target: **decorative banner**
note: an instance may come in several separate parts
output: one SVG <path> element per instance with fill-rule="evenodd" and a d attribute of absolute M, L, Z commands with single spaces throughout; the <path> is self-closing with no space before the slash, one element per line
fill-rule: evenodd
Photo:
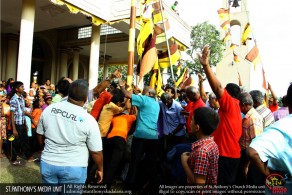
<path fill-rule="evenodd" d="M 233 54 L 234 58 L 233 61 L 236 62 L 240 62 L 240 61 L 237 54 L 236 55 L 234 51 L 233 50 Z"/>
<path fill-rule="evenodd" d="M 140 81 L 145 74 L 147 74 L 151 69 L 153 70 L 150 82 L 150 86 L 156 89 L 158 95 L 162 90 L 162 79 L 160 71 L 160 68 L 165 68 L 170 66 L 170 62 L 173 66 L 180 58 L 180 49 L 184 49 L 179 46 L 179 43 L 174 42 L 169 49 L 160 53 L 157 58 L 157 52 L 156 45 L 159 44 L 168 45 L 168 39 L 172 37 L 169 21 L 165 12 L 159 0 L 148 0 L 142 4 L 144 5 L 144 10 L 142 16 L 142 27 L 139 35 L 137 41 L 137 51 L 140 59 L 137 68 L 139 75 Z"/>
<path fill-rule="evenodd" d="M 251 36 L 250 38 L 252 31 L 251 33 L 251 28 L 250 23 L 247 23 L 244 29 L 242 36 L 242 40 L 241 41 L 243 45 L 246 45 L 246 41 L 249 40 L 250 40 Z"/>
<path fill-rule="evenodd" d="M 183 82 L 187 79 L 188 73 L 188 69 L 186 68 L 184 68 L 184 70 L 180 77 L 178 78 L 175 84 L 177 87 Z"/>
<path fill-rule="evenodd" d="M 139 77 L 140 79 L 141 80 L 143 76 L 149 72 L 153 67 L 155 62 L 156 62 L 157 58 L 157 50 L 155 46 L 156 36 L 155 32 L 153 35 L 154 36 L 149 36 L 147 40 L 145 40 L 149 43 L 146 43 L 145 49 L 142 55 L 142 59 L 140 65 Z M 139 64 L 138 65 L 139 67 Z"/>
<path fill-rule="evenodd" d="M 220 25 L 223 30 L 228 30 L 230 27 L 230 10 L 228 9 L 221 8 L 217 11 L 218 13 L 218 17 L 219 15 L 221 25 Z"/>
<path fill-rule="evenodd" d="M 175 42 L 170 46 L 169 50 L 170 50 L 171 59 L 171 63 L 174 64 L 179 60 L 181 56 L 180 53 L 179 48 L 181 47 Z M 168 50 L 164 51 L 158 54 L 159 64 L 161 68 L 166 68 L 170 66 L 170 61 L 168 55 L 168 51 L 166 51 Z"/>
<path fill-rule="evenodd" d="M 230 31 L 229 30 L 223 39 L 223 42 L 226 43 L 229 41 L 233 40 L 232 39 Z"/>
<path fill-rule="evenodd" d="M 247 60 L 250 62 L 252 62 L 254 66 L 254 70 L 256 67 L 256 66 L 260 61 L 259 55 L 259 51 L 256 45 L 254 45 L 254 46 L 248 53 L 245 58 Z"/>

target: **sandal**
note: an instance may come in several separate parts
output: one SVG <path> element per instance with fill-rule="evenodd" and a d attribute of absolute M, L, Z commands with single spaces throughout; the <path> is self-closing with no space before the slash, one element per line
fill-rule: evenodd
<path fill-rule="evenodd" d="M 34 162 L 38 162 L 39 160 L 39 158 L 31 158 L 26 161 L 29 163 Z"/>
<path fill-rule="evenodd" d="M 21 162 L 17 160 L 13 162 L 11 162 L 11 164 L 16 166 L 21 165 Z"/>

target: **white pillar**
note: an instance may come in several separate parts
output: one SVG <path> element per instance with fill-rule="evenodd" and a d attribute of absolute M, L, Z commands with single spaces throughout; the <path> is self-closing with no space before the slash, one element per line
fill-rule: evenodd
<path fill-rule="evenodd" d="M 79 65 L 79 54 L 80 48 L 73 48 L 73 77 L 72 79 L 73 81 L 78 79 Z"/>
<path fill-rule="evenodd" d="M 98 81 L 98 74 L 99 62 L 100 44 L 100 35 L 101 25 L 97 26 L 96 25 L 92 25 L 92 29 L 91 44 L 90 56 L 89 71 L 89 89 L 92 89 L 97 85 Z"/>
<path fill-rule="evenodd" d="M 5 70 L 6 74 L 5 76 L 7 81 L 8 78 L 13 78 L 15 81 L 16 77 L 16 73 L 17 61 L 17 56 L 18 42 L 19 38 L 18 36 L 13 34 L 9 34 L 7 38 L 8 39 L 7 46 L 7 61 Z"/>
<path fill-rule="evenodd" d="M 68 49 L 61 49 L 61 59 L 60 63 L 59 76 L 60 77 L 65 76 L 63 77 L 68 77 L 68 70 L 67 66 L 68 60 Z"/>
<path fill-rule="evenodd" d="M 20 32 L 20 36 L 19 49 L 18 60 L 17 79 L 18 81 L 22 81 L 24 83 L 25 91 L 29 90 L 30 84 L 31 66 L 32 56 L 33 36 L 34 30 L 35 8 L 35 0 L 23 0 L 22 9 L 21 23 Z"/>

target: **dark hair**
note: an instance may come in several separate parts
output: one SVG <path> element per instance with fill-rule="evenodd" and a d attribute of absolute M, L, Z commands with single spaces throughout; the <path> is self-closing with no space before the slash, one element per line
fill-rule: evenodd
<path fill-rule="evenodd" d="M 225 88 L 229 94 L 230 95 L 234 98 L 238 99 L 240 94 L 240 88 L 237 84 L 233 83 L 228 83 Z"/>
<path fill-rule="evenodd" d="M 87 81 L 82 79 L 77 79 L 79 80 L 76 80 L 69 85 L 69 90 L 68 94 L 69 98 L 71 98 L 76 101 L 85 101 L 87 100 L 88 90 L 89 86 Z"/>
<path fill-rule="evenodd" d="M 58 92 L 62 93 L 65 97 L 66 96 L 68 95 L 69 87 L 70 84 L 69 81 L 64 79 L 66 77 L 63 77 L 58 81 L 57 86 Z"/>
<path fill-rule="evenodd" d="M 174 88 L 170 86 L 166 86 L 165 91 L 167 91 L 167 89 L 170 89 L 172 94 L 175 94 L 175 89 Z"/>
<path fill-rule="evenodd" d="M 13 78 L 9 78 L 6 83 L 6 87 L 5 85 L 6 88 L 12 83 L 10 82 L 15 80 Z"/>
<path fill-rule="evenodd" d="M 34 110 L 35 109 L 40 107 L 39 100 L 37 97 L 33 102 L 32 105 Z"/>
<path fill-rule="evenodd" d="M 219 116 L 217 112 L 210 108 L 206 107 L 199 107 L 201 108 L 197 108 L 194 112 L 194 115 L 193 115 L 195 123 L 199 125 L 201 130 L 204 135 L 211 135 L 216 129 L 219 123 Z"/>
<path fill-rule="evenodd" d="M 13 83 L 11 83 L 11 87 L 12 89 L 10 95 L 11 93 L 11 97 L 16 93 L 16 89 L 17 89 L 23 85 L 24 84 L 20 81 L 16 81 Z"/>
<path fill-rule="evenodd" d="M 110 83 L 110 87 L 111 85 L 114 89 L 117 88 L 117 83 L 115 83 L 114 81 Z"/>
<path fill-rule="evenodd" d="M 14 81 L 16 82 L 12 83 L 12 87 L 15 89 L 18 88 L 23 85 L 23 82 L 19 81 Z"/>
<path fill-rule="evenodd" d="M 290 107 L 291 109 L 292 105 L 292 83 L 290 83 L 290 86 L 288 88 L 286 98 L 286 102 L 289 108 Z"/>
<path fill-rule="evenodd" d="M 117 89 L 113 89 L 111 92 L 112 96 L 113 95 L 111 99 L 111 103 L 112 102 L 116 104 L 119 102 L 122 102 L 120 103 L 124 102 L 124 98 L 125 96 L 124 94 L 120 89 L 116 88 Z"/>
<path fill-rule="evenodd" d="M 160 98 L 161 100 L 164 104 L 171 99 L 170 95 L 167 93 L 163 93 Z"/>

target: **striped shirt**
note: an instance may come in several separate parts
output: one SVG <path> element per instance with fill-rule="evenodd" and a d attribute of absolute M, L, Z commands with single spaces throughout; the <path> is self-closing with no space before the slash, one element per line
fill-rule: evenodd
<path fill-rule="evenodd" d="M 242 135 L 239 142 L 240 143 L 241 149 L 246 149 L 249 145 L 251 143 L 252 139 L 259 135 L 263 132 L 263 120 L 262 118 L 257 111 L 253 108 L 251 108 L 246 114 L 242 121 Z"/>
<path fill-rule="evenodd" d="M 202 139 L 198 140 L 193 143 L 192 147 L 192 151 L 188 160 L 188 163 L 194 174 L 197 175 L 197 174 L 206 176 L 206 180 L 205 184 L 215 185 L 217 184 L 218 170 L 219 150 L 217 145 L 214 141 L 213 135 L 209 137 L 204 139 Z"/>
<path fill-rule="evenodd" d="M 263 105 L 261 105 L 257 107 L 256 110 L 262 117 L 263 119 L 263 127 L 264 129 L 269 126 L 275 122 L 273 113 L 272 113 L 270 109 L 269 109 Z"/>
<path fill-rule="evenodd" d="M 16 92 L 12 98 L 11 97 L 10 104 L 10 111 L 13 112 L 14 112 L 14 120 L 16 125 L 21 125 L 25 124 L 25 101 L 23 97 L 24 96 L 18 96 Z"/>

